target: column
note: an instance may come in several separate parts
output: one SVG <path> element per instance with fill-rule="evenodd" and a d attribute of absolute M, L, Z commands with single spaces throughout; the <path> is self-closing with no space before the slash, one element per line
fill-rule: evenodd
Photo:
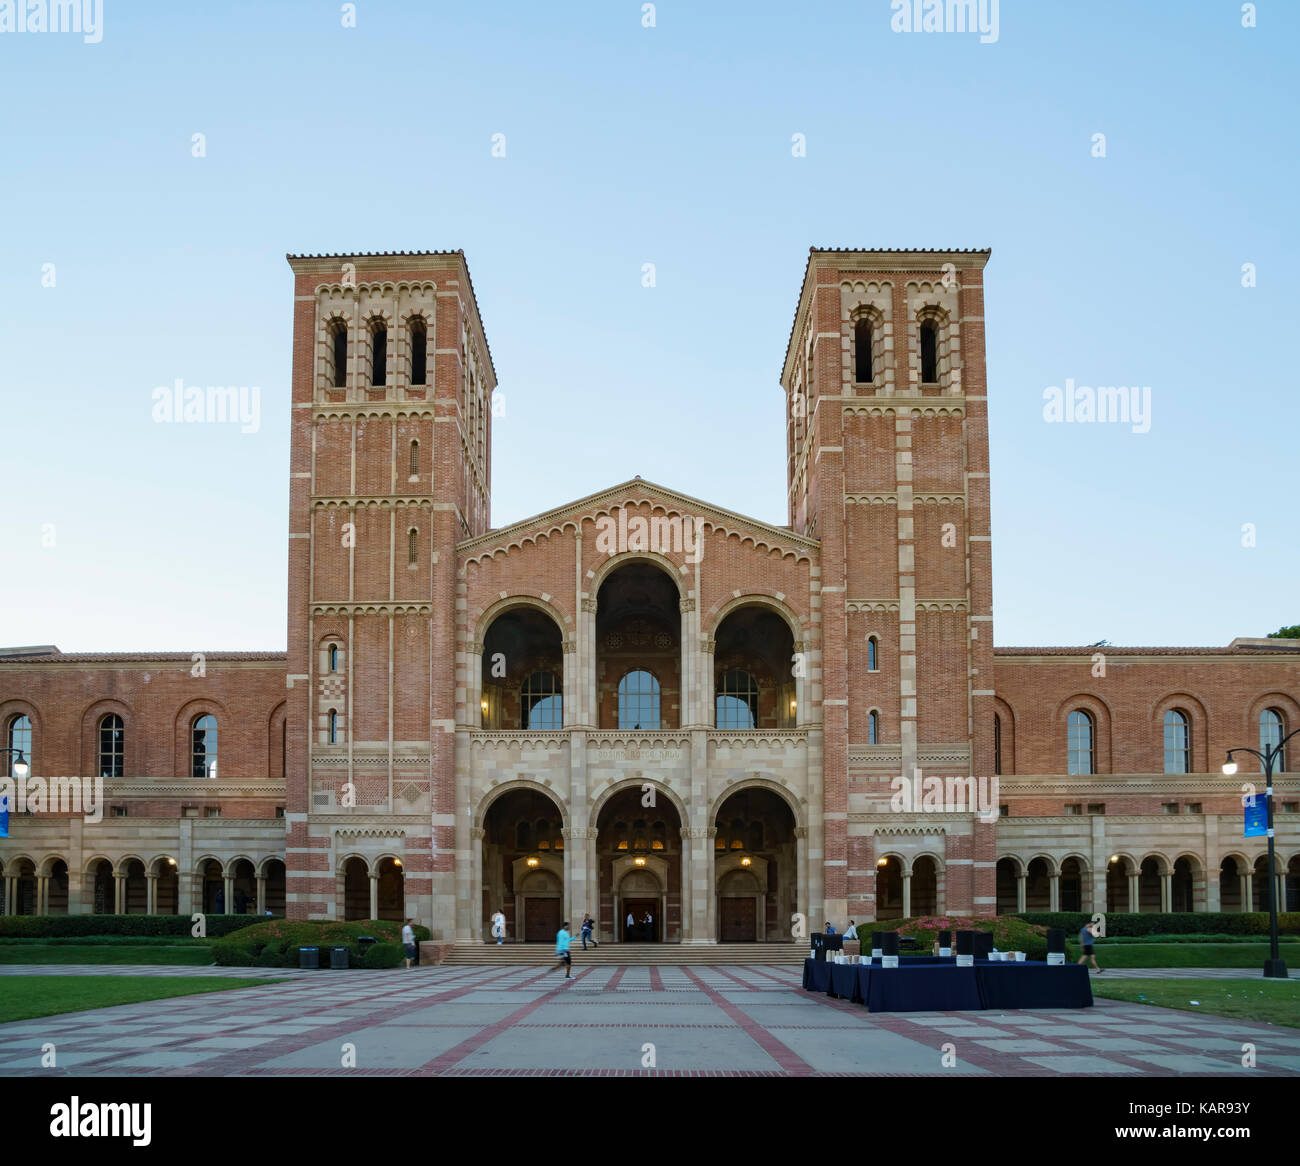
<path fill-rule="evenodd" d="M 256 874 L 256 914 L 260 917 L 264 917 L 266 913 L 266 877 L 263 873 Z"/>
<path fill-rule="evenodd" d="M 1160 909 L 1162 913 L 1169 913 L 1171 910 L 1172 894 L 1172 872 L 1165 872 L 1160 875 L 1160 898 L 1161 904 Z"/>
<path fill-rule="evenodd" d="M 114 873 L 114 914 L 125 914 L 124 902 L 125 896 L 125 877 L 115 872 Z"/>
<path fill-rule="evenodd" d="M 1140 909 L 1139 888 L 1139 873 L 1130 873 L 1127 875 L 1128 889 L 1128 913 L 1138 913 Z"/>
<path fill-rule="evenodd" d="M 1241 876 L 1241 912 L 1253 912 L 1253 870 L 1249 870 Z"/>
<path fill-rule="evenodd" d="M 146 871 L 146 914 L 153 915 L 157 913 L 156 909 L 157 903 L 157 875 Z"/>
<path fill-rule="evenodd" d="M 1060 910 L 1060 879 L 1059 872 L 1052 872 L 1048 874 L 1049 884 L 1049 911 L 1056 912 Z"/>
<path fill-rule="evenodd" d="M 233 892 L 234 886 L 234 878 L 223 870 L 223 914 L 230 914 L 234 912 Z M 349 739 L 352 737 L 349 732 Z"/>
<path fill-rule="evenodd" d="M 465 920 L 463 924 L 461 938 L 480 941 L 484 938 L 482 914 L 483 887 L 482 882 L 483 860 L 483 841 L 486 833 L 484 827 L 473 827 L 470 831 L 470 869 L 466 873 L 469 889 L 468 901 L 465 905 Z M 494 913 L 499 905 L 503 910 L 504 904 L 493 904 L 491 913 Z"/>
<path fill-rule="evenodd" d="M 809 883 L 810 871 L 808 837 L 807 827 L 795 826 L 796 864 L 798 884 L 796 890 L 796 912 L 804 912 L 807 918 L 809 934 L 812 929 L 810 892 Z"/>
<path fill-rule="evenodd" d="M 14 880 L 11 876 L 5 875 L 2 880 L 3 884 L 4 899 L 3 906 L 3 913 L 7 915 L 11 915 L 15 914 L 13 907 L 13 898 L 14 894 L 13 887 Z"/>
<path fill-rule="evenodd" d="M 1016 875 L 1016 893 L 1017 913 L 1024 913 L 1027 909 L 1026 904 L 1027 898 L 1026 894 L 1027 874 L 1021 869 Z"/>
<path fill-rule="evenodd" d="M 911 918 L 911 885 L 912 873 L 909 871 L 904 871 L 902 878 L 903 887 L 902 892 L 903 898 L 902 909 L 904 918 Z"/>
<path fill-rule="evenodd" d="M 370 909 L 368 918 L 371 920 L 377 919 L 378 913 L 378 887 L 379 877 L 378 873 L 372 873 L 369 875 L 370 887 L 369 905 Z"/>
<path fill-rule="evenodd" d="M 37 895 L 36 896 L 36 915 L 42 915 L 48 914 L 48 896 L 49 876 L 44 876 L 38 875 L 36 882 Z"/>

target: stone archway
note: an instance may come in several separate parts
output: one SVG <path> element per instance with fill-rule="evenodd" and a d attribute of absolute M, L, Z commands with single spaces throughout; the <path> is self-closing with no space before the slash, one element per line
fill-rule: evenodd
<path fill-rule="evenodd" d="M 725 942 L 724 936 L 752 933 L 755 940 L 785 940 L 790 938 L 790 921 L 797 909 L 799 860 L 796 819 L 788 801 L 770 788 L 750 784 L 734 791 L 719 802 L 713 818 L 715 937 Z M 755 917 L 752 930 L 744 917 L 750 909 L 736 901 L 749 899 L 754 903 Z M 749 878 L 732 876 L 736 870 Z"/>
<path fill-rule="evenodd" d="M 477 908 L 476 928 L 478 939 L 495 942 L 491 934 L 491 917 L 499 910 L 506 916 L 505 941 L 524 941 L 525 933 L 538 934 L 543 917 L 549 922 L 552 913 L 563 912 L 565 835 L 564 815 L 558 801 L 544 788 L 533 784 L 507 790 L 494 798 L 483 812 L 483 836 L 481 846 L 481 892 Z M 555 880 L 555 903 L 540 903 L 530 924 L 526 924 L 524 882 L 534 874 L 547 874 Z M 553 893 L 540 889 L 547 880 L 538 879 L 530 884 L 530 895 L 550 900 Z M 552 940 L 562 917 L 546 939 Z"/>

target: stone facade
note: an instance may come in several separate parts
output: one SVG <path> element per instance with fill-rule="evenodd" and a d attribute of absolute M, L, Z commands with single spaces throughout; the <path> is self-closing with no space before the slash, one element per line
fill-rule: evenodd
<path fill-rule="evenodd" d="M 1227 747 L 1260 744 L 1261 718 L 1300 728 L 1300 642 L 1243 640 L 1212 649 L 994 649 L 983 281 L 987 251 L 811 251 L 780 379 L 786 396 L 788 525 L 773 526 L 637 478 L 502 529 L 489 529 L 494 368 L 462 253 L 295 256 L 287 654 L 63 655 L 51 649 L 0 653 L 0 716 L 41 777 L 106 773 L 103 821 L 71 813 L 14 814 L 0 851 L 4 911 L 265 909 L 299 918 L 418 917 L 441 941 L 484 939 L 499 907 L 511 938 L 541 938 L 590 911 L 604 939 L 688 942 L 789 938 L 798 925 L 934 911 L 983 914 L 1019 909 L 1238 909 L 1261 902 L 1260 839 L 1241 838 L 1240 780 L 1218 772 Z M 1300 886 L 1300 797 L 1290 774 L 1278 780 L 1279 892 L 1294 903 Z M 197 760 L 193 734 L 206 716 L 217 722 L 215 772 Z"/>

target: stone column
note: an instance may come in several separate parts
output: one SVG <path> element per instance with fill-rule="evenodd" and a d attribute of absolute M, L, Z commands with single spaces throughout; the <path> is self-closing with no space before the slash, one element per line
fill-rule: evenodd
<path fill-rule="evenodd" d="M 36 879 L 36 915 L 42 915 L 48 914 L 48 891 L 49 877 L 38 875 Z"/>
<path fill-rule="evenodd" d="M 483 896 L 483 841 L 486 833 L 484 827 L 473 827 L 470 831 L 470 849 L 469 870 L 466 875 L 469 888 L 468 901 L 464 906 L 465 921 L 461 937 L 475 942 L 483 940 L 482 900 Z M 499 905 L 502 909 L 505 904 L 494 904 L 492 908 L 493 914 Z"/>
<path fill-rule="evenodd" d="M 1169 913 L 1171 910 L 1172 896 L 1172 872 L 1165 872 L 1160 875 L 1160 891 L 1161 913 Z"/>
<path fill-rule="evenodd" d="M 1241 880 L 1241 912 L 1253 912 L 1253 870 L 1248 870 L 1245 874 L 1240 876 Z"/>
<path fill-rule="evenodd" d="M 125 877 L 114 872 L 114 914 L 125 914 Z"/>
<path fill-rule="evenodd" d="M 223 870 L 223 914 L 230 914 L 234 912 L 234 903 L 233 899 L 234 885 L 234 876 Z"/>
<path fill-rule="evenodd" d="M 911 885 L 912 873 L 909 871 L 903 871 L 902 880 L 903 885 L 902 889 L 903 903 L 902 901 L 903 918 L 911 918 Z"/>
<path fill-rule="evenodd" d="M 1140 910 L 1140 904 L 1139 883 L 1140 877 L 1139 873 L 1131 873 L 1127 875 L 1128 885 L 1128 909 L 1129 913 L 1138 913 Z"/>
<path fill-rule="evenodd" d="M 796 826 L 795 832 L 797 883 L 796 894 L 796 912 L 805 914 L 809 935 L 813 929 L 809 881 L 810 871 L 808 832 L 806 826 Z"/>
<path fill-rule="evenodd" d="M 266 886 L 267 880 L 264 874 L 260 873 L 256 875 L 256 905 L 255 909 L 257 916 L 264 917 L 266 913 Z"/>
<path fill-rule="evenodd" d="M 158 877 L 155 873 L 146 872 L 146 914 L 153 915 L 157 913 L 157 881 Z"/>
<path fill-rule="evenodd" d="M 680 707 L 680 728 L 707 727 L 711 721 L 704 716 L 701 677 L 702 670 L 700 662 L 701 651 L 697 605 L 694 596 L 679 599 L 680 623 L 680 668 L 681 684 Z"/>
<path fill-rule="evenodd" d="M 596 634 L 597 598 L 593 595 L 581 599 L 581 608 L 578 618 L 579 628 L 575 667 L 579 679 L 576 694 L 578 701 L 574 724 L 586 726 L 594 730 L 600 728 L 600 717 L 597 692 L 596 658 L 597 654 Z"/>
<path fill-rule="evenodd" d="M 378 916 L 378 887 L 379 877 L 378 873 L 371 873 L 369 876 L 370 887 L 369 904 L 369 920 L 375 920 Z"/>
<path fill-rule="evenodd" d="M 1016 909 L 1018 913 L 1023 913 L 1027 910 L 1026 906 L 1027 898 L 1026 892 L 1027 888 L 1027 875 L 1023 870 L 1016 873 Z"/>
<path fill-rule="evenodd" d="M 1053 872 L 1048 875 L 1049 883 L 1049 911 L 1056 912 L 1060 910 L 1060 877 L 1058 872 Z"/>

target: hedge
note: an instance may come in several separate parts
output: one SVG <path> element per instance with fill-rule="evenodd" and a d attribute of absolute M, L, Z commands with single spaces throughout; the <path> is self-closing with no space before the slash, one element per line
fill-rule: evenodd
<path fill-rule="evenodd" d="M 1269 927 L 1267 912 L 1107 913 L 1105 917 L 1106 937 L 1180 934 L 1267 935 Z M 1081 928 L 1093 918 L 1093 912 L 1025 912 L 1017 916 L 1024 921 L 1041 926 L 1060 928 L 1077 937 Z M 1300 912 L 1279 913 L 1279 932 L 1300 935 Z"/>
<path fill-rule="evenodd" d="M 1007 916 L 978 918 L 954 916 L 937 916 L 881 920 L 859 923 L 856 930 L 865 951 L 869 951 L 871 932 L 898 931 L 900 938 L 909 936 L 919 941 L 920 954 L 928 954 L 934 949 L 940 929 L 954 932 L 953 943 L 955 948 L 955 932 L 959 930 L 992 931 L 995 945 L 999 951 L 1023 951 L 1030 960 L 1046 960 L 1046 929 L 1029 923 L 1015 916 Z M 909 954 L 901 946 L 900 954 Z"/>
<path fill-rule="evenodd" d="M 207 948 L 207 939 L 196 939 L 188 937 L 131 936 L 119 935 L 93 935 L 81 937 L 42 937 L 0 938 L 0 948 L 29 946 L 74 947 L 94 946 L 167 947 L 194 947 Z"/>
<path fill-rule="evenodd" d="M 329 966 L 328 948 L 342 946 L 348 948 L 349 968 L 397 967 L 405 958 L 400 939 L 402 924 L 398 921 L 335 922 L 331 921 L 308 922 L 273 920 L 260 923 L 213 943 L 212 950 L 216 963 L 223 966 L 300 967 L 299 947 L 314 947 L 320 950 L 321 966 Z M 417 941 L 430 939 L 430 929 L 419 925 L 412 925 Z M 377 940 L 363 958 L 359 941 L 365 935 Z M 392 952 L 373 954 L 379 947 L 396 949 L 396 962 L 384 962 L 392 959 Z"/>
<path fill-rule="evenodd" d="M 25 938 L 135 936 L 181 937 L 190 938 L 194 924 L 190 915 L 43 915 L 39 916 L 0 916 L 0 937 Z M 241 929 L 267 922 L 266 916 L 205 914 L 204 918 L 207 938 L 219 938 Z"/>

